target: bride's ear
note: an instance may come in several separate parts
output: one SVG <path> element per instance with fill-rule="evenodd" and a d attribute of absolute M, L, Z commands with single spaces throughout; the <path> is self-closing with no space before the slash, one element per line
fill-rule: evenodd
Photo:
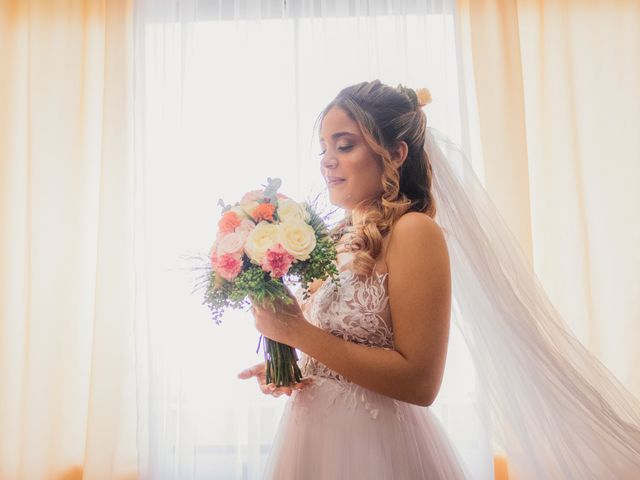
<path fill-rule="evenodd" d="M 408 144 L 404 141 L 399 141 L 396 145 L 391 151 L 391 162 L 397 170 L 403 164 L 406 159 L 408 155 Z"/>

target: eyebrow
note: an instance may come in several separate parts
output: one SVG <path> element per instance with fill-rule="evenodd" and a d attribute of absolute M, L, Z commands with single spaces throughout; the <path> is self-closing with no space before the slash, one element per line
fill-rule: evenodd
<path fill-rule="evenodd" d="M 345 136 L 352 136 L 357 137 L 358 135 L 354 133 L 345 131 L 339 131 L 341 132 L 337 132 L 331 135 L 331 138 L 334 140 L 340 137 Z M 324 142 L 324 138 L 320 138 L 319 142 Z"/>

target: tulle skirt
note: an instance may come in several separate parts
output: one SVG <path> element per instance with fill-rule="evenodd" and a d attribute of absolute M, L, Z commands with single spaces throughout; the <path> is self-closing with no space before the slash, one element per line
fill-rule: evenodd
<path fill-rule="evenodd" d="M 272 447 L 264 474 L 264 479 L 283 480 L 313 480 L 317 479 L 346 480 L 373 479 L 390 480 L 443 479 L 452 480 L 468 478 L 461 458 L 449 440 L 439 420 L 429 408 L 406 403 L 376 393 L 349 382 L 342 382 L 332 378 L 315 377 L 312 385 L 302 390 L 293 392 L 286 404 Z"/>

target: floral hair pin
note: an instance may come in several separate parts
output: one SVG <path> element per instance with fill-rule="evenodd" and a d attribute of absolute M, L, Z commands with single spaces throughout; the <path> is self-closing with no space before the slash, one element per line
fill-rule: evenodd
<path fill-rule="evenodd" d="M 403 93 L 409 97 L 412 101 L 415 106 L 421 108 L 432 102 L 432 97 L 430 91 L 426 88 L 420 88 L 416 90 L 409 87 L 403 86 L 402 84 L 398 84 L 396 88 L 399 92 Z"/>

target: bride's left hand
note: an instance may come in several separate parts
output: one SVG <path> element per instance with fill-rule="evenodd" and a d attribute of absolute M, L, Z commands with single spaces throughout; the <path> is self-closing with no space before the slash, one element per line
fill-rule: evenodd
<path fill-rule="evenodd" d="M 292 301 L 290 305 L 281 300 L 276 301 L 273 310 L 269 304 L 261 305 L 252 301 L 253 305 L 251 310 L 255 320 L 255 326 L 260 333 L 269 339 L 295 347 L 301 328 L 307 322 L 295 295 L 285 286 L 287 294 Z"/>

